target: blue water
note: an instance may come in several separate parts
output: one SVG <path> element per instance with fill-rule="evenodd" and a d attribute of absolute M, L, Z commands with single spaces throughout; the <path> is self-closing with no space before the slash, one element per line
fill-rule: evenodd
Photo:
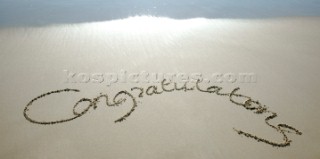
<path fill-rule="evenodd" d="M 142 15 L 146 15 L 163 16 L 178 19 L 183 19 L 199 17 L 210 18 L 265 18 L 276 17 L 299 16 L 320 16 L 320 0 L 0 0 L 0 26 L 11 26 L 46 25 L 66 23 L 73 23 L 86 22 L 101 21 L 125 18 L 129 16 Z"/>

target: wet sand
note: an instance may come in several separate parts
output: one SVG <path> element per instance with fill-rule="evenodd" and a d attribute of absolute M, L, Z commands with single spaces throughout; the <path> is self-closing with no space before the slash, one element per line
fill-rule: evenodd
<path fill-rule="evenodd" d="M 0 28 L 0 78 L 1 82 L 0 133 L 1 139 L 0 150 L 1 158 L 154 158 L 280 158 L 299 158 L 315 159 L 320 157 L 318 150 L 320 146 L 319 101 L 318 95 L 320 90 L 318 82 L 320 61 L 319 47 L 320 35 L 320 19 L 316 17 L 279 18 L 259 20 L 206 19 L 202 18 L 179 20 L 144 16 L 112 21 L 67 25 L 55 25 L 43 27 L 15 28 Z M 257 114 L 229 101 L 229 97 L 222 97 L 209 93 L 177 91 L 139 98 L 139 92 L 131 91 L 131 87 L 147 87 L 154 84 L 138 83 L 115 83 L 108 87 L 105 83 L 66 83 L 66 70 L 76 72 L 97 73 L 118 72 L 123 69 L 130 73 L 143 71 L 168 73 L 175 72 L 212 74 L 217 72 L 228 73 L 252 72 L 258 75 L 255 83 L 220 83 L 202 84 L 203 89 L 215 84 L 223 88 L 221 92 L 230 93 L 238 86 L 241 94 L 257 100 L 269 110 L 277 113 L 277 117 L 269 121 L 272 125 L 284 124 L 289 125 L 302 132 L 302 135 L 287 132 L 287 136 L 291 141 L 290 146 L 276 147 L 243 135 L 242 130 L 276 143 L 284 141 L 281 133 L 266 124 L 267 114 Z M 107 107 L 105 102 L 99 102 L 83 116 L 69 122 L 47 125 L 36 124 L 25 119 L 24 110 L 28 103 L 38 96 L 51 91 L 66 89 L 76 89 L 81 92 L 62 91 L 58 93 L 51 93 L 33 103 L 30 116 L 41 121 L 53 121 L 57 119 L 64 119 L 74 115 L 73 106 L 82 98 L 93 99 L 102 94 L 107 94 L 112 97 L 122 90 L 126 90 L 134 96 L 137 103 L 134 112 L 123 121 L 118 123 L 113 122 L 130 111 L 133 104 L 129 102 L 117 107 Z M 85 109 L 85 103 L 80 108 Z"/>

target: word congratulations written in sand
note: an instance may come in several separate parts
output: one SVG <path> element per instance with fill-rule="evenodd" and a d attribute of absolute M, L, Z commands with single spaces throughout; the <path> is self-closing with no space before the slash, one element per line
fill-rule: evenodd
<path fill-rule="evenodd" d="M 279 124 L 276 126 L 269 123 L 269 121 L 277 117 L 277 113 L 271 111 L 264 105 L 248 96 L 241 94 L 237 93 L 240 88 L 236 88 L 231 91 L 231 93 L 223 93 L 219 92 L 224 88 L 217 86 L 210 86 L 206 88 L 201 88 L 199 84 L 200 83 L 199 79 L 192 87 L 188 86 L 188 81 L 178 88 L 178 83 L 173 83 L 165 79 L 161 83 L 161 89 L 154 85 L 148 86 L 146 89 L 141 87 L 135 87 L 131 88 L 131 91 L 139 91 L 138 97 L 142 98 L 146 95 L 150 96 L 154 95 L 158 95 L 166 92 L 181 91 L 187 92 L 190 91 L 196 91 L 206 93 L 211 93 L 215 94 L 219 96 L 224 96 L 228 97 L 231 102 L 236 105 L 242 107 L 259 115 L 264 114 L 269 114 L 265 119 L 265 123 L 270 127 L 274 129 L 279 133 L 283 135 L 283 142 L 274 142 L 243 131 L 233 128 L 239 135 L 243 135 L 249 138 L 251 138 L 259 142 L 265 143 L 277 147 L 284 147 L 289 146 L 292 141 L 287 138 L 287 133 L 294 133 L 302 136 L 302 132 L 293 127 L 286 124 Z M 71 121 L 82 116 L 88 112 L 91 108 L 96 110 L 97 106 L 97 103 L 103 99 L 106 101 L 106 105 L 111 107 L 116 106 L 120 106 L 128 100 L 132 100 L 132 106 L 130 110 L 124 115 L 116 120 L 115 119 L 115 123 L 124 121 L 127 118 L 134 112 L 137 106 L 137 101 L 133 94 L 129 92 L 124 90 L 119 92 L 114 96 L 112 100 L 109 98 L 108 94 L 101 94 L 95 98 L 91 99 L 87 98 L 83 98 L 77 101 L 73 107 L 73 112 L 74 116 L 67 119 L 63 119 L 52 121 L 41 121 L 33 119 L 27 114 L 31 106 L 35 101 L 55 93 L 72 92 L 81 92 L 76 89 L 66 89 L 58 90 L 49 92 L 41 95 L 31 100 L 26 106 L 23 113 L 25 118 L 32 123 L 40 124 L 44 125 L 53 124 L 57 124 Z M 76 112 L 78 105 L 83 102 L 88 102 L 88 106 L 80 112 Z M 236 101 L 242 99 L 242 102 Z"/>

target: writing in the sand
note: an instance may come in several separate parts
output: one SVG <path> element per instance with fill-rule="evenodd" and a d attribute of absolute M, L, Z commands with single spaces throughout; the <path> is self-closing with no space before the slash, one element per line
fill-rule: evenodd
<path fill-rule="evenodd" d="M 106 94 L 101 93 L 96 97 L 92 99 L 86 98 L 81 98 L 74 104 L 73 109 L 73 116 L 69 118 L 65 119 L 61 119 L 53 121 L 42 121 L 38 119 L 34 119 L 28 115 L 28 112 L 31 111 L 31 107 L 34 102 L 40 99 L 55 93 L 72 92 L 81 92 L 77 89 L 64 89 L 52 91 L 41 95 L 31 100 L 26 106 L 23 112 L 24 116 L 29 122 L 37 124 L 47 125 L 51 124 L 56 124 L 68 122 L 78 118 L 86 114 L 89 110 L 97 108 L 97 103 L 104 99 L 107 106 L 119 106 L 129 100 L 133 101 L 132 102 L 132 106 L 130 110 L 125 114 L 116 120 L 115 119 L 115 123 L 124 121 L 126 119 L 133 113 L 138 105 L 135 97 L 133 92 L 137 91 L 138 93 L 137 97 L 142 98 L 145 96 L 159 95 L 163 93 L 177 91 L 181 91 L 185 92 L 196 91 L 204 93 L 208 93 L 227 97 L 230 101 L 232 103 L 254 113 L 258 115 L 267 114 L 267 116 L 265 119 L 265 124 L 275 130 L 283 136 L 283 140 L 280 142 L 276 142 L 256 136 L 257 135 L 233 128 L 238 134 L 253 139 L 257 141 L 277 147 L 285 147 L 289 146 L 292 141 L 288 139 L 287 133 L 294 133 L 298 135 L 302 135 L 302 132 L 295 128 L 286 124 L 272 125 L 269 121 L 277 117 L 277 113 L 270 110 L 264 105 L 248 96 L 238 93 L 240 88 L 235 88 L 229 93 L 221 93 L 222 87 L 216 86 L 210 86 L 205 88 L 201 88 L 199 79 L 195 84 L 186 82 L 179 86 L 177 83 L 164 79 L 159 87 L 155 85 L 151 85 L 145 88 L 141 87 L 132 87 L 130 91 L 123 90 L 117 93 L 112 99 Z M 80 112 L 76 111 L 79 104 L 87 101 L 88 105 Z"/>

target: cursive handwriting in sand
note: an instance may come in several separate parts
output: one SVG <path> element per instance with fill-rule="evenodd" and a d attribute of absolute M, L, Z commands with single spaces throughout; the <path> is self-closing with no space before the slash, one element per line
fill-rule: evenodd
<path fill-rule="evenodd" d="M 101 93 L 96 97 L 92 99 L 86 98 L 82 98 L 75 103 L 73 107 L 73 115 L 75 116 L 65 119 L 61 119 L 53 121 L 43 121 L 34 119 L 29 116 L 28 113 L 30 110 L 32 105 L 35 101 L 55 93 L 80 92 L 80 90 L 76 89 L 63 89 L 49 92 L 41 95 L 31 100 L 26 106 L 23 112 L 24 116 L 28 121 L 32 123 L 45 125 L 62 123 L 71 121 L 80 117 L 84 115 L 91 109 L 97 109 L 97 103 L 103 100 L 103 98 L 106 103 L 106 105 L 111 107 L 115 106 L 119 106 L 128 100 L 132 100 L 132 106 L 130 110 L 125 114 L 119 118 L 115 120 L 115 123 L 124 121 L 126 119 L 133 113 L 138 105 L 135 96 L 131 93 L 137 90 L 139 94 L 137 98 L 143 98 L 145 95 L 150 96 L 155 95 L 159 95 L 163 93 L 177 91 L 182 91 L 186 92 L 191 91 L 198 91 L 198 92 L 214 94 L 220 96 L 224 96 L 229 98 L 230 102 L 238 106 L 240 106 L 258 115 L 264 114 L 268 114 L 265 119 L 265 123 L 270 127 L 275 130 L 283 136 L 282 142 L 276 142 L 256 136 L 257 135 L 233 128 L 239 135 L 243 135 L 254 140 L 277 147 L 285 147 L 289 146 L 292 141 L 287 137 L 287 133 L 294 133 L 298 135 L 302 135 L 302 132 L 295 128 L 286 124 L 272 125 L 269 121 L 277 117 L 277 113 L 270 110 L 264 105 L 263 105 L 257 100 L 255 100 L 248 96 L 238 93 L 240 88 L 235 88 L 229 93 L 223 93 L 219 92 L 224 88 L 217 86 L 210 86 L 206 88 L 201 88 L 199 79 L 194 86 L 188 86 L 188 81 L 178 88 L 178 83 L 173 83 L 165 79 L 161 83 L 161 89 L 154 85 L 148 86 L 147 88 L 139 87 L 132 87 L 130 92 L 125 90 L 118 92 L 112 99 L 106 94 Z M 77 112 L 76 109 L 81 102 L 86 102 L 89 104 L 81 112 Z M 240 102 L 239 99 L 243 99 Z"/>

